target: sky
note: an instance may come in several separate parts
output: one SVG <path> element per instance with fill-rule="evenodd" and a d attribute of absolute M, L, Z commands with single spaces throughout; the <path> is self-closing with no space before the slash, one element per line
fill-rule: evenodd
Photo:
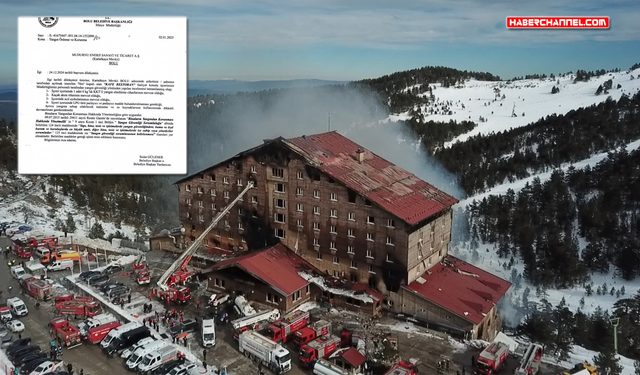
<path fill-rule="evenodd" d="M 17 16 L 187 16 L 189 24 L 189 80 L 235 79 L 255 81 L 262 80 L 303 79 L 354 80 L 378 77 L 398 71 L 427 66 L 447 66 L 464 70 L 487 71 L 506 79 L 527 74 L 616 68 L 627 69 L 640 58 L 640 0 L 541 0 L 531 1 L 509 0 L 300 0 L 55 0 L 0 0 L 0 85 L 17 83 Z M 611 27 L 607 30 L 509 30 L 504 26 L 506 16 L 610 16 Z"/>

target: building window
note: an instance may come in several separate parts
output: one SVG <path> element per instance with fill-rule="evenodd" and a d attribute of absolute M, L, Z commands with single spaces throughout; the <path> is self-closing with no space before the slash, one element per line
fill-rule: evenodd
<path fill-rule="evenodd" d="M 223 177 L 223 184 L 229 184 L 229 177 Z"/>
<path fill-rule="evenodd" d="M 277 238 L 284 239 L 286 234 L 284 229 L 276 228 L 275 231 L 275 235 Z"/>
<path fill-rule="evenodd" d="M 310 285 L 307 285 L 306 288 L 306 294 L 309 295 L 310 293 Z"/>
<path fill-rule="evenodd" d="M 211 203 L 211 210 L 215 211 L 216 209 L 217 211 L 217 207 L 216 203 Z"/>
<path fill-rule="evenodd" d="M 297 219 L 297 226 L 301 228 L 303 227 L 303 221 L 301 219 Z"/>
<path fill-rule="evenodd" d="M 316 230 L 320 230 L 320 226 L 319 222 L 314 222 L 313 225 L 313 229 Z"/>
<path fill-rule="evenodd" d="M 185 184 L 185 191 L 190 192 L 191 190 L 191 185 L 187 184 L 186 186 Z"/>
<path fill-rule="evenodd" d="M 200 174 L 199 177 L 202 181 L 203 180 L 205 176 L 203 175 L 205 174 Z"/>
<path fill-rule="evenodd" d="M 276 183 L 275 186 L 275 191 L 278 193 L 285 193 L 285 188 L 284 184 L 280 183 Z"/>
<path fill-rule="evenodd" d="M 224 290 L 225 286 L 225 280 L 216 278 L 214 280 L 214 284 L 216 287 L 223 288 Z"/>
<path fill-rule="evenodd" d="M 386 244 L 389 245 L 394 245 L 394 241 L 392 237 L 387 236 L 386 239 Z"/>
<path fill-rule="evenodd" d="M 243 186 L 243 182 L 242 179 L 237 179 L 237 186 Z"/>
<path fill-rule="evenodd" d="M 348 202 L 354 204 L 356 203 L 356 198 L 357 194 L 353 191 L 352 190 L 348 190 Z"/>
<path fill-rule="evenodd" d="M 303 195 L 303 189 L 301 188 L 297 188 L 296 193 L 296 195 L 301 196 Z"/>
<path fill-rule="evenodd" d="M 238 229 L 244 229 L 243 224 L 240 220 L 238 223 Z"/>
<path fill-rule="evenodd" d="M 348 215 L 348 219 L 349 221 L 353 221 L 357 220 L 355 218 L 355 213 L 351 212 Z"/>
<path fill-rule="evenodd" d="M 198 187 L 197 190 L 198 194 L 203 194 L 204 192 L 204 188 L 202 187 Z"/>
<path fill-rule="evenodd" d="M 189 207 L 190 206 L 192 205 L 192 201 L 191 198 L 187 198 L 186 200 L 185 198 L 185 205 L 186 203 Z"/>
<path fill-rule="evenodd" d="M 373 254 L 372 250 L 367 250 L 366 253 L 366 257 L 369 258 L 373 259 L 374 257 L 373 258 Z"/>
<path fill-rule="evenodd" d="M 211 174 L 210 176 L 210 180 L 215 182 L 216 180 L 215 174 Z"/>
<path fill-rule="evenodd" d="M 320 207 L 318 206 L 314 206 L 313 211 L 314 214 L 316 215 L 320 215 Z"/>
<path fill-rule="evenodd" d="M 255 174 L 256 172 L 257 174 L 256 168 L 255 164 L 254 166 L 253 164 L 250 168 L 250 172 Z"/>
<path fill-rule="evenodd" d="M 277 303 L 277 299 L 276 295 L 269 293 L 267 293 L 266 296 L 266 301 L 272 303 Z"/>
<path fill-rule="evenodd" d="M 367 241 L 374 241 L 374 238 L 372 233 L 367 233 L 366 237 Z"/>
<path fill-rule="evenodd" d="M 298 203 L 296 207 L 296 210 L 299 212 L 303 212 L 303 205 L 299 203 Z"/>
<path fill-rule="evenodd" d="M 393 262 L 389 254 L 387 254 L 386 257 L 385 261 L 391 263 Z"/>
<path fill-rule="evenodd" d="M 299 299 L 301 298 L 300 295 L 301 294 L 300 291 L 298 291 L 293 294 L 292 295 L 292 302 L 294 302 Z"/>
<path fill-rule="evenodd" d="M 393 219 L 388 219 L 387 222 L 387 227 L 391 228 L 395 228 L 395 223 Z"/>
<path fill-rule="evenodd" d="M 353 260 L 351 260 L 350 267 L 350 268 L 355 269 L 357 269 L 357 262 Z"/>
<path fill-rule="evenodd" d="M 228 229 L 230 227 L 229 222 L 228 220 L 224 220 L 224 227 Z"/>
<path fill-rule="evenodd" d="M 318 190 L 314 190 L 314 198 L 320 198 L 320 191 Z"/>
<path fill-rule="evenodd" d="M 337 226 L 330 226 L 330 233 L 333 234 L 337 234 Z"/>
<path fill-rule="evenodd" d="M 332 250 L 336 250 L 336 243 L 332 241 L 331 243 L 330 241 L 330 249 Z"/>
<path fill-rule="evenodd" d="M 335 218 L 339 217 L 338 216 L 337 210 L 335 209 L 331 209 L 330 213 L 330 217 Z"/>
<path fill-rule="evenodd" d="M 187 217 L 190 221 L 191 220 L 192 216 L 190 212 L 187 212 Z M 192 230 L 194 230 L 193 228 Z"/>
<path fill-rule="evenodd" d="M 316 254 L 316 260 L 322 260 L 322 253 L 318 252 Z"/>
<path fill-rule="evenodd" d="M 332 260 L 333 264 L 339 264 L 339 258 L 336 256 L 334 256 Z"/>
<path fill-rule="evenodd" d="M 200 215 L 199 214 L 198 219 L 200 222 L 204 222 L 204 215 Z"/>
<path fill-rule="evenodd" d="M 276 213 L 275 212 L 274 217 L 275 222 L 281 223 L 285 223 L 285 214 L 280 213 Z"/>
<path fill-rule="evenodd" d="M 372 274 L 373 274 L 377 273 L 374 271 L 374 267 L 373 265 L 369 265 L 369 270 L 368 272 Z"/>
<path fill-rule="evenodd" d="M 284 174 L 284 173 L 283 169 L 279 168 L 272 168 L 272 176 L 274 177 L 283 178 Z"/>
<path fill-rule="evenodd" d="M 314 238 L 313 241 L 313 245 L 315 246 L 319 246 L 319 240 L 318 238 Z"/>
<path fill-rule="evenodd" d="M 220 237 L 221 233 L 220 230 L 216 230 L 215 235 L 216 237 Z"/>
<path fill-rule="evenodd" d="M 369 199 L 365 199 L 365 206 L 371 206 L 371 201 Z"/>
<path fill-rule="evenodd" d="M 244 212 L 242 208 L 239 208 L 238 211 L 238 215 L 241 216 L 245 213 Z"/>
<path fill-rule="evenodd" d="M 223 197 L 228 199 L 230 196 L 229 191 L 224 191 L 223 193 Z"/>
<path fill-rule="evenodd" d="M 214 189 L 210 189 L 210 195 L 214 197 L 216 196 L 216 190 Z"/>
<path fill-rule="evenodd" d="M 302 171 L 298 171 L 297 174 L 297 179 L 303 179 L 304 177 L 304 175 Z"/>
<path fill-rule="evenodd" d="M 283 199 L 274 199 L 274 204 L 276 208 L 279 208 L 284 209 L 285 207 L 285 200 Z"/>
<path fill-rule="evenodd" d="M 246 243 L 246 237 L 244 236 L 241 237 L 241 242 L 244 243 Z"/>
<path fill-rule="evenodd" d="M 203 207 L 203 202 L 201 201 L 197 201 L 197 207 Z"/>
<path fill-rule="evenodd" d="M 256 196 L 252 196 L 251 201 L 253 203 L 258 203 L 258 197 Z"/>
<path fill-rule="evenodd" d="M 330 200 L 333 201 L 337 201 L 337 193 L 331 193 L 330 196 Z"/>
<path fill-rule="evenodd" d="M 350 254 L 355 254 L 355 247 L 351 245 L 349 245 L 347 249 L 347 253 Z"/>
<path fill-rule="evenodd" d="M 348 229 L 348 231 L 347 236 L 352 238 L 355 237 L 354 233 L 355 233 L 354 229 Z"/>
<path fill-rule="evenodd" d="M 367 216 L 367 224 L 375 224 L 374 217 L 372 216 Z"/>

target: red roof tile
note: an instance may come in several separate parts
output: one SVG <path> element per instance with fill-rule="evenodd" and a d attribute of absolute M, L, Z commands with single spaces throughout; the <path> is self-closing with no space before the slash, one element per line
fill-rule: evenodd
<path fill-rule="evenodd" d="M 457 199 L 443 192 L 412 174 L 375 154 L 334 131 L 325 133 L 283 140 L 284 144 L 307 159 L 313 165 L 330 176 L 378 205 L 383 209 L 408 223 L 413 225 L 457 203 Z M 356 154 L 358 150 L 364 150 L 364 162 L 358 162 Z"/>
<path fill-rule="evenodd" d="M 475 324 L 481 323 L 484 317 L 505 294 L 510 287 L 511 283 L 481 269 L 449 255 L 444 261 L 434 266 L 419 278 L 405 287 L 432 302 Z"/>
<path fill-rule="evenodd" d="M 355 368 L 356 368 L 362 365 L 366 360 L 366 358 L 359 352 L 356 349 L 352 347 L 353 348 L 349 348 L 340 354 L 340 356 L 344 361 L 348 363 Z"/>
<path fill-rule="evenodd" d="M 205 272 L 237 266 L 255 277 L 270 285 L 276 290 L 286 296 L 290 295 L 308 285 L 308 282 L 297 273 L 301 268 L 315 269 L 313 266 L 282 244 L 278 244 L 266 249 L 253 252 L 234 258 L 224 260 L 213 265 Z"/>

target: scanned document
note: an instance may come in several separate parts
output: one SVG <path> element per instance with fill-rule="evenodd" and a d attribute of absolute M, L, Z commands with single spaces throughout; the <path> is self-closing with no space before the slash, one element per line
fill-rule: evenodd
<path fill-rule="evenodd" d="M 18 84 L 18 173 L 23 174 L 185 174 L 187 170 L 187 21 L 185 17 L 20 17 L 18 21 Z"/>

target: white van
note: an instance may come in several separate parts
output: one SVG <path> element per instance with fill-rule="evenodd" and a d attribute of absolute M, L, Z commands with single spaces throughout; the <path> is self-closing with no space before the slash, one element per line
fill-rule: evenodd
<path fill-rule="evenodd" d="M 89 329 L 117 321 L 116 317 L 110 313 L 103 313 L 87 319 L 77 325 L 80 332 L 82 336 L 86 335 Z"/>
<path fill-rule="evenodd" d="M 137 343 L 130 347 L 124 350 L 121 355 L 121 358 L 128 359 L 135 350 L 139 348 L 152 342 L 156 341 L 156 339 L 152 337 L 147 337 L 138 341 Z"/>
<path fill-rule="evenodd" d="M 142 324 L 138 322 L 131 322 L 114 329 L 109 332 L 106 337 L 100 342 L 101 348 L 106 349 L 109 345 L 115 338 L 119 338 L 123 334 L 137 328 L 142 326 Z"/>
<path fill-rule="evenodd" d="M 140 347 L 133 352 L 126 362 L 127 369 L 131 370 L 135 370 L 142 361 L 143 358 L 148 354 L 156 351 L 168 345 L 168 343 L 164 340 L 157 340 Z"/>
<path fill-rule="evenodd" d="M 73 269 L 74 263 L 72 259 L 64 259 L 60 260 L 57 260 L 51 263 L 47 268 L 50 271 L 54 271 L 71 270 Z"/>
<path fill-rule="evenodd" d="M 50 253 L 50 250 L 45 247 L 42 246 L 39 246 L 39 248 L 38 246 L 34 252 L 35 254 L 38 258 L 43 258 L 44 255 Z"/>
<path fill-rule="evenodd" d="M 215 323 L 214 319 L 206 319 L 208 320 L 203 320 L 201 325 L 202 329 L 202 340 L 204 348 L 215 346 Z"/>
<path fill-rule="evenodd" d="M 13 278 L 14 277 L 16 279 L 20 279 L 20 277 L 26 274 L 26 272 L 22 266 L 12 266 L 10 272 Z"/>
<path fill-rule="evenodd" d="M 15 297 L 7 299 L 7 305 L 9 308 L 12 314 L 16 316 L 25 316 L 28 314 L 28 310 L 25 304 L 21 299 L 17 297 Z"/>

